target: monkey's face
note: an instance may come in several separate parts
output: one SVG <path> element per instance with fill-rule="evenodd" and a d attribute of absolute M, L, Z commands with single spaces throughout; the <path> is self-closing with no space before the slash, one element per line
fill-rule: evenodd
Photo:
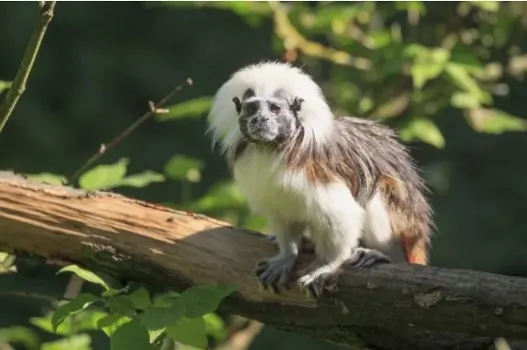
<path fill-rule="evenodd" d="M 255 96 L 253 89 L 248 89 L 244 95 L 242 101 L 235 97 L 233 101 L 239 116 L 238 120 L 241 133 L 250 142 L 267 144 L 272 143 L 280 143 L 286 141 L 294 134 L 300 125 L 298 118 L 296 113 L 300 110 L 302 99 L 295 99 L 292 104 L 285 98 L 280 96 L 262 97 Z"/>

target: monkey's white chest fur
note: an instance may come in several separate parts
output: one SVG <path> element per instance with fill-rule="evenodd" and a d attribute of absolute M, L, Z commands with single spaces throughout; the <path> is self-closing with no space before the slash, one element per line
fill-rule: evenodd
<path fill-rule="evenodd" d="M 293 171 L 287 168 L 279 157 L 267 151 L 258 149 L 251 144 L 234 164 L 234 177 L 238 185 L 246 197 L 251 209 L 265 216 L 269 221 L 282 223 L 293 222 L 305 224 L 312 233 L 327 235 L 332 230 L 331 236 L 336 235 L 345 240 L 358 240 L 360 234 L 356 231 L 362 227 L 365 212 L 355 200 L 349 190 L 343 182 L 336 181 L 329 184 L 315 184 L 309 181 L 303 170 Z M 348 232 L 357 232 L 357 234 L 348 234 Z"/>
<path fill-rule="evenodd" d="M 254 149 L 251 144 L 234 165 L 234 177 L 238 185 L 247 199 L 248 203 L 252 210 L 265 216 L 277 216 L 289 221 L 307 221 L 310 204 L 308 200 L 315 195 L 314 189 L 309 186 L 303 174 L 286 170 L 280 159 L 272 154 Z"/>

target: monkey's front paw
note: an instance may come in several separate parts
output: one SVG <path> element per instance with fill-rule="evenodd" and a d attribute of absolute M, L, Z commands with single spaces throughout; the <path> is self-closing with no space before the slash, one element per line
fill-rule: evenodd
<path fill-rule="evenodd" d="M 319 298 L 323 295 L 324 289 L 335 291 L 337 287 L 336 283 L 337 277 L 338 266 L 335 267 L 333 264 L 324 264 L 317 259 L 306 268 L 298 272 L 301 277 L 300 277 L 297 282 L 300 289 L 305 293 L 312 297 Z"/>
<path fill-rule="evenodd" d="M 353 250 L 351 257 L 345 262 L 346 265 L 350 265 L 356 267 L 369 267 L 376 264 L 383 263 L 391 263 L 391 260 L 385 255 L 378 250 L 359 247 Z"/>
<path fill-rule="evenodd" d="M 275 293 L 278 293 L 280 289 L 286 289 L 290 280 L 290 276 L 296 262 L 296 256 L 292 255 L 282 256 L 279 255 L 269 259 L 265 259 L 258 262 L 255 272 L 260 282 L 263 287 L 270 290 Z"/>

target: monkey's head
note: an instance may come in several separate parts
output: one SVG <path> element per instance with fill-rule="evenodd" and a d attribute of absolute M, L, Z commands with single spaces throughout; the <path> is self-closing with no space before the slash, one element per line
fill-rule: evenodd
<path fill-rule="evenodd" d="M 213 138 L 213 143 L 219 142 L 224 153 L 233 152 L 242 140 L 258 144 L 284 144 L 298 137 L 302 137 L 299 143 L 294 141 L 295 147 L 315 147 L 325 142 L 330 142 L 330 135 L 334 125 L 334 117 L 318 85 L 313 81 L 311 77 L 298 68 L 288 63 L 272 62 L 265 62 L 245 67 L 234 73 L 228 81 L 223 84 L 216 94 L 208 117 L 209 129 Z"/>
<path fill-rule="evenodd" d="M 288 141 L 297 131 L 301 126 L 298 116 L 298 114 L 304 101 L 301 97 L 295 97 L 292 101 L 288 101 L 287 94 L 280 90 L 276 91 L 273 96 L 256 96 L 255 92 L 252 88 L 248 88 L 243 95 L 241 100 L 237 96 L 232 99 L 236 111 L 239 115 L 238 121 L 240 130 L 242 134 L 248 141 L 261 144 L 267 144 L 272 143 L 277 144 Z"/>

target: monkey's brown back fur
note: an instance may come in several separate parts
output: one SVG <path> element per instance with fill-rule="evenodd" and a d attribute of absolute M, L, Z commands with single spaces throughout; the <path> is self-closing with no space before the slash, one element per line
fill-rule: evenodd
<path fill-rule="evenodd" d="M 378 191 L 381 195 L 389 213 L 392 232 L 401 242 L 408 262 L 416 264 L 427 264 L 430 239 L 433 230 L 432 211 L 424 195 L 427 190 L 407 150 L 399 141 L 394 131 L 386 126 L 372 121 L 350 117 L 336 119 L 336 129 L 330 142 L 305 148 L 299 147 L 303 137 L 302 132 L 288 142 L 279 146 L 275 151 L 282 152 L 285 160 L 290 168 L 303 169 L 311 181 L 319 183 L 328 183 L 337 179 L 345 181 L 350 190 L 359 203 L 364 206 Z"/>

